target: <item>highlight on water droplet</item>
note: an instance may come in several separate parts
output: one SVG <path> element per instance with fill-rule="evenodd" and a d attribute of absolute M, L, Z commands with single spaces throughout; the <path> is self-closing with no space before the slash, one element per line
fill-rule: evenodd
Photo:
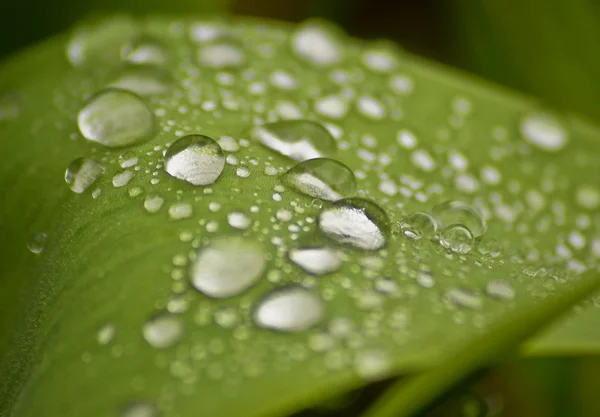
<path fill-rule="evenodd" d="M 254 321 L 259 327 L 284 332 L 299 332 L 310 329 L 322 322 L 325 314 L 325 310 L 323 302 L 317 295 L 299 286 L 289 286 L 274 290 L 265 296 L 259 303 L 254 312 Z"/>
<path fill-rule="evenodd" d="M 472 291 L 461 288 L 450 288 L 446 293 L 446 299 L 453 304 L 460 307 L 471 309 L 480 309 L 483 303 L 482 299 L 479 294 Z"/>
<path fill-rule="evenodd" d="M 450 200 L 436 206 L 432 209 L 432 214 L 441 230 L 451 225 L 456 224 L 462 225 L 468 229 L 476 240 L 480 240 L 484 234 L 487 228 L 486 224 L 483 218 L 475 208 L 470 205 L 460 201 Z"/>
<path fill-rule="evenodd" d="M 432 239 L 436 234 L 438 226 L 436 221 L 430 214 L 422 212 L 413 212 L 402 219 L 399 226 L 402 233 L 405 237 L 415 240 L 428 239 Z"/>
<path fill-rule="evenodd" d="M 369 200 L 360 198 L 350 198 L 337 201 L 329 208 L 323 210 L 320 214 L 318 222 L 320 231 L 326 236 L 338 243 L 365 250 L 378 250 L 385 246 L 389 235 L 390 227 L 389 219 L 384 210 L 375 203 Z"/>
<path fill-rule="evenodd" d="M 223 298 L 232 297 L 243 293 L 258 282 L 262 278 L 266 264 L 265 253 L 261 244 L 257 240 L 236 236 L 228 236 L 214 240 L 199 251 L 191 267 L 190 276 L 191 283 L 197 290 L 210 297 L 217 298 Z"/>
<path fill-rule="evenodd" d="M 153 214 L 159 212 L 162 207 L 164 203 L 164 198 L 157 194 L 150 194 L 145 197 L 144 203 L 144 208 L 149 214 Z"/>
<path fill-rule="evenodd" d="M 204 186 L 212 184 L 218 179 L 222 172 L 225 165 L 225 156 L 219 144 L 208 136 L 195 134 L 182 137 L 169 146 L 164 157 L 166 172 L 174 178 L 180 179 L 197 186 Z"/>
<path fill-rule="evenodd" d="M 315 275 L 322 275 L 338 271 L 342 265 L 342 259 L 337 251 L 326 247 L 321 247 L 319 248 L 299 248 L 291 249 L 288 254 L 289 259 L 308 273 Z"/>
<path fill-rule="evenodd" d="M 147 321 L 143 326 L 143 336 L 147 343 L 151 346 L 158 349 L 163 349 L 171 347 L 178 343 L 184 332 L 184 327 L 180 318 L 176 315 L 169 313 L 162 313 Z"/>
<path fill-rule="evenodd" d="M 340 62 L 343 58 L 344 52 L 341 40 L 344 35 L 340 29 L 328 22 L 316 19 L 312 19 L 298 25 L 291 37 L 291 48 L 298 58 L 303 61 L 319 67 L 329 67 Z"/>
<path fill-rule="evenodd" d="M 439 241 L 442 246 L 456 253 L 463 254 L 470 252 L 474 245 L 474 237 L 470 230 L 465 226 L 461 224 L 455 224 L 447 227 L 441 232 Z"/>
<path fill-rule="evenodd" d="M 161 41 L 149 36 L 139 36 L 124 45 L 121 50 L 121 56 L 124 62 L 136 65 L 144 65 L 163 66 L 169 62 L 169 51 L 166 45 Z"/>
<path fill-rule="evenodd" d="M 561 124 L 556 117 L 548 113 L 537 112 L 526 115 L 521 122 L 520 130 L 524 140 L 538 148 L 546 151 L 555 152 L 562 149 L 567 145 L 569 138 L 568 132 Z"/>
<path fill-rule="evenodd" d="M 489 297 L 502 301 L 506 301 L 511 300 L 515 298 L 515 291 L 511 284 L 505 280 L 493 280 L 486 285 L 485 292 Z"/>
<path fill-rule="evenodd" d="M 289 157 L 300 162 L 315 158 L 331 156 L 336 152 L 336 145 L 335 141 L 328 130 L 318 123 L 306 120 L 287 120 L 261 125 L 256 125 L 250 128 L 248 134 L 250 138 L 257 142 L 278 153 Z"/>
<path fill-rule="evenodd" d="M 105 171 L 104 167 L 94 159 L 86 158 L 78 158 L 71 162 L 65 172 L 65 181 L 71 190 L 77 193 L 84 193 L 90 186 L 96 182 Z"/>
<path fill-rule="evenodd" d="M 91 97 L 84 105 L 79 112 L 77 120 L 79 129 L 85 139 L 96 142 L 108 147 L 123 147 L 145 142 L 152 138 L 155 132 L 155 122 L 153 114 L 150 109 L 138 95 L 124 90 L 108 88 Z"/>
<path fill-rule="evenodd" d="M 48 237 L 49 236 L 45 233 L 38 233 L 28 242 L 27 247 L 30 252 L 37 255 L 42 253 L 45 248 L 46 241 Z"/>
<path fill-rule="evenodd" d="M 289 187 L 309 196 L 325 200 L 333 201 L 352 196 L 356 190 L 357 185 L 355 176 L 351 169 L 337 160 L 326 158 L 315 158 L 299 163 L 288 171 L 282 176 L 282 182 Z"/>

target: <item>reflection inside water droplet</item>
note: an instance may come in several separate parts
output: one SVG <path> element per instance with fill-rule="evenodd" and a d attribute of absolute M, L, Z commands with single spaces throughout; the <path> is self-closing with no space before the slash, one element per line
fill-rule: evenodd
<path fill-rule="evenodd" d="M 335 272 L 339 270 L 342 264 L 342 260 L 337 252 L 332 249 L 324 247 L 325 248 L 311 248 L 291 249 L 288 255 L 290 260 L 307 272 L 316 275 L 322 275 Z"/>
<path fill-rule="evenodd" d="M 257 325 L 264 328 L 286 332 L 299 332 L 315 326 L 321 322 L 324 316 L 324 306 L 322 300 L 316 295 L 301 287 L 292 286 L 274 290 L 261 300 L 254 313 L 254 319 Z"/>
<path fill-rule="evenodd" d="M 414 240 L 427 239 L 431 239 L 434 237 L 437 230 L 437 223 L 433 217 L 427 213 L 421 212 L 414 212 L 403 218 L 400 224 L 400 228 L 404 236 Z"/>
<path fill-rule="evenodd" d="M 317 158 L 302 162 L 287 171 L 282 178 L 282 182 L 286 185 L 309 196 L 325 200 L 335 201 L 352 195 L 356 189 L 356 179 L 350 168 L 338 161 L 327 158 Z"/>
<path fill-rule="evenodd" d="M 176 140 L 167 150 L 164 158 L 166 172 L 170 175 L 194 185 L 201 186 L 209 185 L 215 182 L 221 174 L 225 165 L 225 157 L 219 144 L 209 137 L 202 135 L 189 135 Z"/>
<path fill-rule="evenodd" d="M 95 160 L 87 158 L 77 158 L 68 167 L 65 173 L 65 181 L 71 190 L 77 193 L 83 193 L 93 184 L 94 184 L 105 171 L 104 167 Z"/>
<path fill-rule="evenodd" d="M 440 244 L 444 247 L 456 253 L 463 254 L 470 252 L 474 245 L 474 237 L 470 230 L 466 227 L 459 224 L 447 226 L 440 235 Z"/>
<path fill-rule="evenodd" d="M 485 232 L 487 227 L 482 217 L 475 208 L 465 203 L 458 201 L 448 201 L 434 207 L 432 210 L 432 214 L 441 229 L 445 228 L 451 225 L 457 224 L 462 225 L 468 229 L 475 239 L 480 239 Z"/>
<path fill-rule="evenodd" d="M 31 253 L 36 254 L 36 255 L 42 253 L 45 247 L 46 242 L 47 238 L 48 237 L 46 233 L 38 233 L 28 242 L 27 247 Z"/>

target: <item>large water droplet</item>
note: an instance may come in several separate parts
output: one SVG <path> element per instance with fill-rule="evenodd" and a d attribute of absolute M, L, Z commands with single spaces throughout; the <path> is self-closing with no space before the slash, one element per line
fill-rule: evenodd
<path fill-rule="evenodd" d="M 214 183 L 222 173 L 225 163 L 225 156 L 219 144 L 212 139 L 206 136 L 197 134 L 183 137 L 174 142 L 167 150 L 164 157 L 165 163 L 165 170 L 170 175 L 194 185 L 203 186 Z"/>
<path fill-rule="evenodd" d="M 120 53 L 123 46 L 138 34 L 139 28 L 133 19 L 125 16 L 116 16 L 109 19 L 103 19 L 94 23 L 89 23 L 75 29 L 67 45 L 67 56 L 72 65 L 77 66 L 83 66 L 106 65 L 112 63 L 116 63 L 120 61 Z"/>
<path fill-rule="evenodd" d="M 405 237 L 415 240 L 426 239 L 430 239 L 434 237 L 437 230 L 437 223 L 433 217 L 427 213 L 421 212 L 413 212 L 401 220 L 400 224 L 400 228 Z"/>
<path fill-rule="evenodd" d="M 444 247 L 456 253 L 463 254 L 470 252 L 474 245 L 474 239 L 473 235 L 469 229 L 463 225 L 459 224 L 455 224 L 447 227 L 443 230 L 440 236 L 440 244 Z"/>
<path fill-rule="evenodd" d="M 159 40 L 146 36 L 142 36 L 132 40 L 122 48 L 121 54 L 123 60 L 129 63 L 137 65 L 145 65 L 164 66 L 169 60 L 169 55 L 167 47 Z"/>
<path fill-rule="evenodd" d="M 324 316 L 324 306 L 322 300 L 316 295 L 301 287 L 291 286 L 273 291 L 263 298 L 254 313 L 254 321 L 261 327 L 286 332 L 299 332 L 313 327 L 321 322 Z"/>
<path fill-rule="evenodd" d="M 343 57 L 343 48 L 340 39 L 343 37 L 341 31 L 330 23 L 317 20 L 310 20 L 299 25 L 296 29 L 291 38 L 291 47 L 294 52 L 301 60 L 320 67 L 328 67 L 340 62 Z"/>
<path fill-rule="evenodd" d="M 166 70 L 153 66 L 128 66 L 123 68 L 118 76 L 110 85 L 111 87 L 130 91 L 142 96 L 162 95 L 171 91 L 175 85 L 175 81 L 171 74 Z"/>
<path fill-rule="evenodd" d="M 191 269 L 191 283 L 199 291 L 210 297 L 219 298 L 231 297 L 241 294 L 260 280 L 263 274 L 266 263 L 264 250 L 259 242 L 244 237 L 226 237 L 214 241 L 200 251 L 197 256 Z"/>
<path fill-rule="evenodd" d="M 78 126 L 83 136 L 87 139 L 101 144 L 108 147 L 117 147 L 128 146 L 144 142 L 152 138 L 155 131 L 155 123 L 153 113 L 140 97 L 128 91 L 108 88 L 90 98 L 80 111 L 78 115 Z"/>
<path fill-rule="evenodd" d="M 324 248 L 309 248 L 291 249 L 288 255 L 291 261 L 309 273 L 316 275 L 322 275 L 335 272 L 339 270 L 342 264 L 342 260 L 339 255 L 338 252 L 330 248 L 322 247 Z"/>
<path fill-rule="evenodd" d="M 77 193 L 84 193 L 92 184 L 96 182 L 101 175 L 105 172 L 105 168 L 99 163 L 93 159 L 85 158 L 78 158 L 71 162 L 65 173 L 65 181 L 71 190 Z"/>
<path fill-rule="evenodd" d="M 335 201 L 352 195 L 356 189 L 356 179 L 351 169 L 337 160 L 326 158 L 315 158 L 299 163 L 284 174 L 282 180 L 284 184 L 303 193 L 312 197 L 331 201 Z"/>
<path fill-rule="evenodd" d="M 197 59 L 200 66 L 208 68 L 219 69 L 228 69 L 237 68 L 243 65 L 246 60 L 246 55 L 240 43 L 230 39 L 222 38 L 224 39 L 218 39 L 210 43 L 205 44 L 199 47 Z"/>
<path fill-rule="evenodd" d="M 143 337 L 153 348 L 164 349 L 175 345 L 183 335 L 184 331 L 183 323 L 179 317 L 170 313 L 164 313 L 152 318 L 145 323 L 143 327 Z"/>
<path fill-rule="evenodd" d="M 554 152 L 564 148 L 568 142 L 568 133 L 555 117 L 549 114 L 543 113 L 534 113 L 526 116 L 522 121 L 520 127 L 521 133 L 524 139 L 531 144 L 543 150 Z"/>
<path fill-rule="evenodd" d="M 454 224 L 459 224 L 464 226 L 469 229 L 475 239 L 480 239 L 486 231 L 486 224 L 482 217 L 475 208 L 465 203 L 458 201 L 448 201 L 434 207 L 432 210 L 432 214 L 439 226 L 442 229 Z"/>
<path fill-rule="evenodd" d="M 249 135 L 252 139 L 277 152 L 300 162 L 305 160 L 327 156 L 332 156 L 336 150 L 336 146 L 335 141 L 327 129 L 315 122 L 304 120 L 288 120 L 262 125 L 253 126 L 249 131 Z"/>
<path fill-rule="evenodd" d="M 389 232 L 390 225 L 388 217 L 384 210 L 370 200 L 359 198 L 350 198 L 340 200 L 330 207 L 322 211 L 319 217 L 319 228 L 325 235 L 339 243 L 366 250 L 376 250 L 382 248 L 386 243 Z"/>

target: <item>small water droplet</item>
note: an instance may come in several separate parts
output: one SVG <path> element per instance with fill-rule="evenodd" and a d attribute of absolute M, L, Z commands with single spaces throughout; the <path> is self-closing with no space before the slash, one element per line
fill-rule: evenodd
<path fill-rule="evenodd" d="M 94 184 L 105 171 L 105 168 L 99 163 L 93 159 L 85 158 L 78 158 L 71 162 L 65 173 L 65 181 L 71 190 L 77 193 L 83 193 L 93 184 Z"/>
<path fill-rule="evenodd" d="M 474 245 L 474 237 L 470 230 L 466 226 L 459 224 L 455 224 L 447 227 L 443 230 L 440 236 L 440 244 L 444 247 L 456 253 L 463 254 L 470 252 Z"/>
<path fill-rule="evenodd" d="M 536 147 L 546 151 L 555 152 L 565 147 L 569 140 L 568 133 L 564 127 L 560 123 L 556 117 L 546 113 L 533 113 L 526 116 L 522 121 L 520 126 L 521 134 L 526 141 Z"/>
<path fill-rule="evenodd" d="M 96 142 L 108 147 L 120 147 L 133 145 L 148 141 L 154 135 L 155 129 L 154 116 L 149 108 L 140 97 L 128 91 L 110 88 L 104 90 L 90 98 L 80 111 L 77 118 L 79 129 L 84 137 L 91 141 Z"/>
<path fill-rule="evenodd" d="M 215 240 L 200 250 L 191 268 L 191 283 L 199 291 L 210 297 L 217 298 L 226 298 L 241 294 L 259 281 L 262 277 L 266 263 L 264 250 L 259 242 L 244 237 L 226 237 Z"/>
<path fill-rule="evenodd" d="M 106 345 L 110 343 L 114 340 L 116 333 L 116 329 L 114 325 L 110 323 L 107 323 L 99 328 L 96 334 L 96 339 L 98 344 L 102 345 Z"/>
<path fill-rule="evenodd" d="M 196 134 L 182 137 L 169 146 L 165 154 L 165 169 L 168 174 L 174 177 L 185 181 L 191 184 L 199 186 L 204 186 L 212 184 L 218 179 L 222 172 L 225 165 L 225 156 L 219 144 L 212 139 L 203 135 Z"/>
<path fill-rule="evenodd" d="M 200 66 L 207 68 L 218 69 L 231 69 L 241 67 L 246 61 L 246 55 L 240 43 L 234 40 L 225 38 L 221 38 L 205 44 L 199 47 L 197 55 L 197 59 Z"/>
<path fill-rule="evenodd" d="M 136 154 L 132 151 L 127 151 L 119 156 L 119 163 L 120 167 L 124 169 L 133 167 L 137 165 L 138 163 L 138 158 Z"/>
<path fill-rule="evenodd" d="M 134 172 L 130 170 L 123 170 L 123 171 L 116 173 L 113 177 L 112 182 L 114 187 L 117 188 L 123 187 L 127 185 L 131 180 L 134 176 Z"/>
<path fill-rule="evenodd" d="M 339 270 L 342 264 L 342 260 L 339 255 L 338 252 L 330 248 L 324 247 L 322 248 L 309 248 L 291 249 L 288 255 L 290 260 L 310 274 L 317 275 L 322 275 L 335 272 Z"/>
<path fill-rule="evenodd" d="M 369 381 L 381 379 L 389 375 L 392 370 L 393 361 L 389 354 L 381 350 L 369 350 L 358 353 L 354 361 L 354 371 L 362 378 Z"/>
<path fill-rule="evenodd" d="M 145 66 L 127 66 L 122 69 L 117 77 L 110 83 L 110 87 L 118 89 L 125 90 L 138 94 L 140 96 L 147 96 L 162 95 L 171 91 L 175 86 L 175 80 L 169 71 L 158 67 L 143 65 Z"/>
<path fill-rule="evenodd" d="M 471 291 L 460 288 L 453 288 L 447 291 L 446 296 L 449 301 L 457 306 L 472 309 L 477 309 L 481 308 L 482 304 L 482 300 L 479 294 L 475 293 Z"/>
<path fill-rule="evenodd" d="M 325 311 L 322 300 L 315 294 L 301 287 L 295 286 L 290 286 L 274 290 L 263 298 L 258 305 L 254 313 L 254 319 L 257 325 L 263 328 L 286 332 L 298 332 L 306 330 L 315 326 L 323 320 Z"/>
<path fill-rule="evenodd" d="M 153 214 L 159 212 L 162 207 L 164 203 L 164 200 L 160 195 L 156 194 L 150 194 L 145 198 L 144 203 L 144 208 L 148 213 Z"/>
<path fill-rule="evenodd" d="M 404 236 L 414 240 L 427 239 L 432 239 L 437 231 L 437 223 L 433 217 L 430 214 L 422 212 L 414 212 L 403 218 L 400 224 L 400 228 Z"/>
<path fill-rule="evenodd" d="M 158 349 L 164 349 L 175 345 L 182 338 L 184 331 L 184 327 L 182 322 L 179 317 L 170 313 L 162 313 L 152 318 L 145 323 L 143 327 L 143 336 L 149 345 Z"/>
<path fill-rule="evenodd" d="M 487 227 L 483 218 L 475 208 L 465 203 L 458 201 L 448 201 L 434 207 L 432 210 L 432 214 L 441 229 L 454 224 L 459 224 L 469 229 L 475 239 L 480 240 L 485 232 Z"/>
<path fill-rule="evenodd" d="M 138 401 L 129 405 L 124 409 L 120 415 L 120 417 L 159 417 L 160 413 L 154 404 L 148 402 L 142 401 Z"/>
<path fill-rule="evenodd" d="M 315 122 L 304 120 L 287 120 L 261 125 L 253 126 L 249 131 L 249 136 L 254 140 L 262 144 L 272 150 L 300 162 L 310 159 L 333 155 L 336 150 L 336 146 L 335 141 L 327 129 Z"/>
<path fill-rule="evenodd" d="M 179 220 L 186 219 L 192 217 L 193 213 L 193 209 L 190 203 L 183 202 L 179 202 L 170 206 L 168 211 L 169 217 L 173 220 Z"/>
<path fill-rule="evenodd" d="M 337 160 L 326 158 L 315 158 L 299 163 L 284 174 L 281 181 L 286 185 L 302 193 L 312 197 L 331 201 L 335 201 L 352 195 L 356 189 L 356 179 L 351 169 Z"/>
<path fill-rule="evenodd" d="M 46 233 L 38 233 L 28 242 L 27 247 L 29 251 L 36 255 L 42 253 L 45 247 L 46 242 L 47 238 L 48 237 Z"/>
<path fill-rule="evenodd" d="M 508 300 L 512 300 L 515 296 L 515 291 L 513 287 L 507 281 L 503 280 L 495 280 L 489 282 L 486 287 L 485 291 L 488 296 L 495 299 L 503 301 Z"/>
<path fill-rule="evenodd" d="M 141 36 L 132 40 L 122 48 L 121 53 L 122 59 L 130 64 L 141 65 L 147 65 L 164 66 L 169 60 L 169 55 L 167 46 L 157 39 L 147 36 Z"/>
<path fill-rule="evenodd" d="M 343 48 L 340 40 L 343 36 L 341 32 L 338 28 L 327 22 L 316 20 L 309 20 L 297 26 L 291 38 L 291 47 L 298 58 L 313 65 L 320 67 L 328 67 L 338 63 L 343 59 Z"/>
<path fill-rule="evenodd" d="M 319 217 L 319 228 L 325 235 L 339 243 L 366 250 L 376 250 L 385 246 L 390 229 L 390 225 L 388 217 L 384 210 L 372 201 L 360 198 L 349 198 L 347 199 L 339 200 L 330 207 L 322 211 Z"/>
<path fill-rule="evenodd" d="M 228 214 L 227 218 L 230 226 L 237 229 L 244 230 L 248 228 L 251 224 L 251 220 L 249 219 L 247 215 L 241 212 L 232 212 Z"/>

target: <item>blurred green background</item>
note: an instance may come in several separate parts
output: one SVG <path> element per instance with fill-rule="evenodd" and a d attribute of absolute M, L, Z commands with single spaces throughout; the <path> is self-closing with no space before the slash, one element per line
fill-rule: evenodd
<path fill-rule="evenodd" d="M 28 45 L 64 30 L 91 13 L 122 11 L 141 13 L 234 13 L 297 22 L 312 16 L 320 16 L 336 22 L 351 35 L 366 38 L 388 38 L 399 42 L 406 50 L 461 69 L 481 77 L 538 97 L 545 105 L 600 121 L 600 1 L 596 0 L 268 0 L 93 0 L 83 1 L 67 0 L 15 2 L 4 0 L 0 8 L 0 57 L 4 58 Z M 475 388 L 487 397 L 499 395 L 500 415 L 514 417 L 600 417 L 600 358 L 594 358 L 520 360 L 493 371 Z M 439 415 L 457 415 L 443 412 Z"/>

